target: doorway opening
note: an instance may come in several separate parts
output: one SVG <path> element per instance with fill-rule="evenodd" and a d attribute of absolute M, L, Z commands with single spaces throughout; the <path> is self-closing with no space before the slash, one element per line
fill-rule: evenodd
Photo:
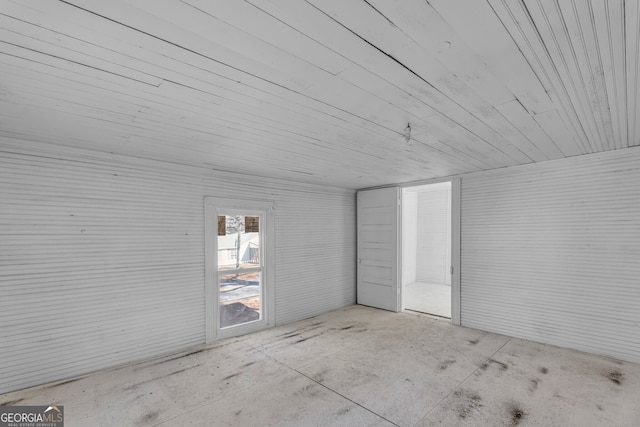
<path fill-rule="evenodd" d="M 440 183 L 403 188 L 402 202 L 402 309 L 425 313 L 446 318 L 452 318 L 452 275 L 453 271 L 452 252 L 452 182 Z"/>

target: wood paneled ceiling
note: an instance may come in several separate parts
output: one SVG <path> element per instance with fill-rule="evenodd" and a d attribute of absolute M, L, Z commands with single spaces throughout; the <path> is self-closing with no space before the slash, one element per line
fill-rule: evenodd
<path fill-rule="evenodd" d="M 351 188 L 358 188 L 432 178 L 628 147 L 640 144 L 639 67 L 640 6 L 636 0 L 163 0 L 1 0 L 0 5 L 0 142 L 29 140 L 194 165 L 240 173 Z M 406 124 L 411 124 L 411 142 L 404 141 Z"/>

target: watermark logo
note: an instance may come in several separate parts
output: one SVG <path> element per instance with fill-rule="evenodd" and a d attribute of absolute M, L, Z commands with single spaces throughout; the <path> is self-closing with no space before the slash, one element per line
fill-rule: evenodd
<path fill-rule="evenodd" d="M 64 427 L 64 406 L 0 406 L 0 427 Z"/>

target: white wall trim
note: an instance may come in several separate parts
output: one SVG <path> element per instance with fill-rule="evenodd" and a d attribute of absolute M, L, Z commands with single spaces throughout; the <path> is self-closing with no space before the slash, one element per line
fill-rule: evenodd
<path fill-rule="evenodd" d="M 461 196 L 461 187 L 459 178 L 455 178 L 451 180 L 451 263 L 453 270 L 453 274 L 451 278 L 451 322 L 455 325 L 461 325 L 461 230 L 460 226 L 461 210 L 460 198 Z"/>

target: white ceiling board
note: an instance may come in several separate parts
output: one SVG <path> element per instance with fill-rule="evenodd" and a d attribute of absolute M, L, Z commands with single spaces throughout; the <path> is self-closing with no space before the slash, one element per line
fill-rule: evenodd
<path fill-rule="evenodd" d="M 608 101 L 611 110 L 614 139 L 616 148 L 622 148 L 627 140 L 626 109 L 626 88 L 624 72 L 625 39 L 624 32 L 624 10 L 622 2 L 606 2 L 601 0 L 592 2 L 593 15 L 602 17 L 606 19 L 594 19 L 599 45 L 600 56 L 602 63 Z"/>
<path fill-rule="evenodd" d="M 500 0 L 304 0 L 109 0 L 0 0 L 0 147 L 9 147 L 17 140 L 30 140 L 54 147 L 74 147 L 242 173 L 349 188 L 359 188 L 420 180 L 627 147 L 640 144 L 639 86 L 640 10 L 636 1 L 602 0 L 512 1 Z M 412 128 L 410 144 L 402 137 L 408 122 Z"/>
<path fill-rule="evenodd" d="M 625 3 L 625 18 L 624 22 L 626 46 L 626 75 L 627 115 L 628 119 L 627 124 L 627 138 L 630 145 L 640 145 L 640 120 L 638 116 L 640 113 L 640 106 L 638 103 L 640 96 L 640 61 L 639 57 L 640 53 L 640 6 L 638 1 L 629 1 Z"/>
<path fill-rule="evenodd" d="M 554 159 L 564 157 L 556 145 L 549 138 L 540 127 L 533 119 L 519 101 L 515 100 L 497 107 L 500 112 L 512 123 L 516 123 L 522 133 L 529 136 L 531 144 L 540 152 L 544 154 L 548 159 Z"/>
<path fill-rule="evenodd" d="M 315 1 L 314 5 L 343 26 L 349 28 L 364 40 L 372 40 L 381 52 L 395 61 L 387 61 L 387 65 L 397 70 L 401 69 L 407 74 L 407 78 L 430 89 L 427 101 L 438 99 L 441 107 L 431 106 L 442 111 L 445 120 L 453 120 L 458 128 L 468 131 L 460 139 L 462 145 L 467 139 L 473 142 L 466 147 L 476 156 L 493 167 L 501 167 L 516 164 L 518 160 L 523 160 L 519 151 L 509 152 L 511 146 L 497 133 L 476 118 L 476 116 L 490 116 L 496 112 L 491 109 L 483 108 L 486 104 L 471 90 L 467 84 L 429 55 L 394 24 L 369 5 L 360 1 L 340 2 Z M 430 122 L 440 122 L 443 118 L 435 115 Z M 370 20 L 376 21 L 377 25 L 369 26 L 365 24 Z M 522 158 L 515 160 L 509 156 L 514 155 Z"/>
<path fill-rule="evenodd" d="M 596 111 L 590 108 L 591 104 L 586 85 L 585 75 L 589 71 L 580 69 L 577 56 L 584 46 L 577 44 L 572 44 L 566 22 L 574 11 L 568 10 L 568 16 L 562 14 L 558 4 L 554 2 L 541 3 L 536 0 L 526 1 L 526 9 L 536 24 L 536 31 L 542 39 L 546 51 L 549 55 L 561 79 L 560 83 L 566 90 L 584 127 L 588 128 L 591 136 L 591 145 L 595 151 L 602 151 L 605 143 L 603 124 Z M 569 5 L 573 2 L 565 2 L 565 5 Z"/>
<path fill-rule="evenodd" d="M 137 61 L 134 57 L 123 55 L 117 52 L 100 48 L 94 44 L 86 42 L 80 38 L 67 36 L 63 33 L 52 31 L 37 23 L 40 13 L 34 11 L 21 5 L 8 8 L 0 16 L 0 31 L 2 31 L 1 40 L 5 43 L 13 45 L 25 51 L 29 50 L 47 56 L 80 64 L 122 77 L 130 78 L 157 87 L 162 80 L 136 68 L 131 63 Z M 35 20 L 36 23 L 25 22 L 26 19 Z M 10 17 L 17 14 L 18 18 Z"/>
<path fill-rule="evenodd" d="M 174 73 L 170 74 L 171 78 L 182 82 L 189 87 L 199 87 L 209 91 L 213 90 L 219 93 L 222 92 L 227 99 L 235 95 L 227 88 L 222 86 L 226 83 L 223 81 L 219 82 L 215 88 L 209 88 L 208 85 L 209 81 L 213 80 L 217 81 L 220 79 L 213 79 L 218 76 L 212 76 L 205 71 L 199 68 L 191 67 L 189 70 L 190 74 L 198 72 L 199 81 L 193 81 L 193 79 L 187 79 L 185 82 L 185 75 L 182 75 Z M 295 111 L 295 108 L 291 108 L 291 102 L 287 100 L 281 101 L 290 107 L 288 107 L 287 115 L 283 115 L 280 117 L 287 117 Z M 309 120 L 313 121 L 317 123 L 319 118 L 315 110 L 309 114 Z M 251 98 L 257 103 L 264 104 L 265 102 L 261 98 L 265 98 L 265 94 L 259 93 L 259 98 Z M 269 105 L 264 109 L 264 113 L 267 114 L 273 109 L 273 105 Z M 38 67 L 42 67 L 42 63 L 39 63 L 35 59 L 33 63 Z M 166 81 L 159 90 L 164 90 L 168 83 Z M 367 132 L 367 127 L 363 126 L 361 130 L 363 132 Z M 31 52 L 27 52 L 32 57 L 37 54 Z M 166 68 L 163 72 L 165 76 L 169 72 Z M 68 75 L 73 76 L 73 74 Z"/>
<path fill-rule="evenodd" d="M 291 161 L 301 162 L 316 165 L 319 159 L 335 153 L 319 139 L 297 149 L 296 142 L 305 142 L 309 137 L 301 135 L 296 139 L 282 132 L 277 138 L 280 143 L 290 140 L 291 145 L 278 146 L 274 145 L 268 147 L 261 143 L 261 135 L 277 132 L 276 130 L 257 127 L 255 123 L 249 123 L 249 128 L 244 128 L 236 123 L 207 125 L 206 121 L 198 122 L 193 120 L 195 113 L 176 110 L 173 117 L 156 117 L 153 111 L 140 111 L 135 119 L 114 112 L 115 105 L 103 106 L 110 109 L 85 109 L 65 87 L 58 85 L 47 85 L 38 83 L 19 93 L 21 104 L 30 110 L 23 113 L 21 123 L 24 127 L 29 121 L 45 121 L 51 119 L 55 121 L 48 125 L 50 129 L 56 126 L 74 126 L 74 140 L 81 141 L 84 134 L 76 135 L 81 129 L 71 123 L 58 113 L 64 112 L 77 119 L 80 114 L 84 114 L 87 120 L 122 121 L 131 121 L 130 134 L 124 135 L 112 134 L 113 130 L 96 124 L 95 128 L 103 137 L 111 131 L 112 138 L 125 140 L 129 145 L 134 141 L 140 141 L 144 144 L 136 144 L 136 154 L 140 156 L 149 156 L 143 151 L 145 147 L 156 155 L 167 159 L 184 149 L 205 154 L 207 148 L 200 148 L 207 141 L 216 143 L 216 151 L 226 162 L 226 166 L 248 171 L 256 158 L 271 157 L 271 165 L 283 168 Z M 350 144 L 344 149 L 364 161 L 375 155 L 378 161 L 391 163 L 399 160 L 397 151 L 390 147 L 382 157 L 377 157 L 379 153 L 367 151 L 367 144 Z M 416 159 L 425 159 L 418 166 L 454 173 L 458 171 L 443 168 L 438 162 L 438 158 L 431 160 L 434 150 L 424 149 Z M 231 155 L 229 150 L 235 142 L 241 142 L 250 149 L 249 154 L 241 157 L 250 165 L 243 164 Z M 347 168 L 358 170 L 360 165 L 353 165 L 352 160 L 345 156 L 335 159 L 332 166 L 336 168 Z M 49 97 L 38 102 L 34 94 L 48 93 Z M 417 152 L 420 145 L 410 148 Z M 190 122 L 184 122 L 184 117 L 190 117 Z M 320 169 L 315 173 L 322 174 L 325 169 Z M 25 88 L 29 81 L 28 76 L 25 80 Z M 134 110 L 138 110 L 139 106 L 133 105 Z"/>
<path fill-rule="evenodd" d="M 613 140 L 613 130 L 608 97 L 604 80 L 604 75 L 601 56 L 598 41 L 595 35 L 595 29 L 591 2 L 574 2 L 568 3 L 560 3 L 560 10 L 575 52 L 575 58 L 589 104 L 588 108 L 594 112 L 600 139 L 604 149 L 611 149 L 615 148 Z"/>
<path fill-rule="evenodd" d="M 428 122 L 434 126 L 438 126 L 441 121 L 450 122 L 454 126 L 449 128 L 452 133 L 456 129 L 464 130 L 465 135 L 461 135 L 459 144 L 464 145 L 464 141 L 470 141 L 466 148 L 473 151 L 474 155 L 494 167 L 502 167 L 531 161 L 523 153 L 502 137 L 501 132 L 511 130 L 511 125 L 473 91 L 465 90 L 463 81 L 448 77 L 451 73 L 442 69 L 439 74 L 433 74 L 433 64 L 429 57 L 424 55 L 414 42 L 394 54 L 401 60 L 411 65 L 410 69 L 425 81 L 433 82 L 433 90 L 440 96 L 445 97 L 449 106 L 442 110 L 442 116 L 432 116 Z M 458 99 L 462 96 L 464 100 Z"/>
<path fill-rule="evenodd" d="M 121 26 L 133 28 L 147 36 L 207 58 L 233 69 L 243 70 L 249 74 L 257 75 L 268 82 L 290 88 L 297 91 L 305 87 L 309 82 L 304 76 L 296 73 L 301 71 L 310 72 L 319 75 L 319 70 L 313 70 L 312 66 L 300 68 L 302 63 L 263 42 L 258 41 L 239 31 L 236 31 L 220 21 L 212 22 L 212 17 L 185 6 L 182 2 L 176 1 L 163 3 L 176 5 L 172 8 L 154 8 L 145 10 L 135 7 L 136 3 L 114 0 L 107 2 L 100 0 L 71 0 L 66 2 L 104 17 Z M 259 74 L 253 73 L 249 70 L 260 70 Z M 253 49 L 253 55 L 248 54 L 249 49 Z M 179 9 L 177 13 L 173 13 L 175 9 Z"/>
<path fill-rule="evenodd" d="M 576 138 L 585 148 L 586 153 L 593 150 L 590 142 L 592 138 L 579 116 L 566 88 L 563 83 L 559 72 L 557 68 L 564 65 L 554 63 L 548 51 L 548 47 L 543 43 L 540 33 L 527 8 L 520 2 L 506 2 L 502 0 L 487 0 L 497 17 L 508 32 L 510 36 L 545 89 L 547 94 L 570 127 L 571 131 L 576 134 Z M 546 25 L 543 19 L 542 25 Z"/>
<path fill-rule="evenodd" d="M 306 62 L 320 66 L 324 70 L 334 75 L 345 69 L 349 65 L 350 61 L 318 43 L 306 35 L 263 11 L 250 3 L 244 2 L 231 2 L 223 0 L 212 1 L 208 0 L 183 0 L 185 4 L 204 12 L 214 18 L 250 35 L 256 40 L 261 40 Z M 133 0 L 134 4 L 155 8 L 158 4 L 158 0 L 144 0 L 143 3 L 137 0 Z M 249 46 L 249 54 L 251 56 L 255 47 Z M 175 3 L 170 0 L 163 0 L 162 3 Z"/>
<path fill-rule="evenodd" d="M 458 0 L 454 2 L 447 0 L 430 0 L 429 4 L 435 9 L 452 28 L 465 44 L 481 59 L 483 63 L 498 80 L 502 82 L 517 99 L 531 112 L 537 113 L 555 108 L 541 83 L 529 64 L 488 2 L 473 0 Z"/>
<path fill-rule="evenodd" d="M 404 33 L 423 50 L 422 54 L 430 58 L 430 62 L 439 65 L 441 69 L 446 69 L 451 82 L 455 79 L 464 82 L 468 87 L 465 92 L 472 91 L 478 93 L 489 105 L 497 105 L 513 100 L 514 96 L 467 45 L 463 42 L 461 38 L 451 27 L 433 8 L 430 3 L 423 0 L 371 0 L 367 3 L 373 6 L 376 10 Z M 429 32 L 438 37 L 425 37 L 424 29 L 429 27 Z M 403 48 L 396 50 L 390 50 L 394 55 Z M 407 63 L 411 64 L 409 56 Z"/>
<path fill-rule="evenodd" d="M 548 144 L 549 139 L 554 143 L 557 149 L 561 150 L 562 156 L 574 156 L 586 153 L 576 141 L 573 134 L 569 131 L 567 126 L 560 115 L 556 110 L 550 110 L 534 115 L 533 118 L 549 138 L 546 138 Z"/>

